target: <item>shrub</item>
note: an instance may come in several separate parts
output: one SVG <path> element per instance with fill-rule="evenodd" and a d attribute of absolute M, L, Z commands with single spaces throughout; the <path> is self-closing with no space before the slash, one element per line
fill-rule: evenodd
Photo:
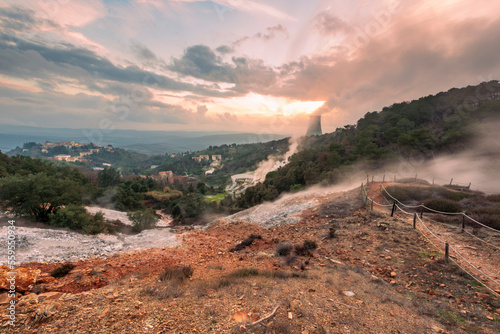
<path fill-rule="evenodd" d="M 336 237 L 338 233 L 336 229 L 332 228 L 330 228 L 328 234 L 328 239 L 332 239 Z"/>
<path fill-rule="evenodd" d="M 500 208 L 496 207 L 480 207 L 471 210 L 471 214 L 473 215 L 475 219 L 482 223 L 495 229 L 500 230 Z"/>
<path fill-rule="evenodd" d="M 491 194 L 493 195 L 488 195 L 487 198 L 490 202 L 500 202 L 500 194 Z"/>
<path fill-rule="evenodd" d="M 160 273 L 159 278 L 162 281 L 174 281 L 181 282 L 188 278 L 192 276 L 194 271 L 191 266 L 184 266 L 180 267 L 167 267 L 164 271 Z"/>
<path fill-rule="evenodd" d="M 132 229 L 136 232 L 140 232 L 146 229 L 150 229 L 155 228 L 158 221 L 158 219 L 155 215 L 154 211 L 148 208 L 143 210 L 132 212 L 127 213 L 127 215 L 133 224 Z"/>
<path fill-rule="evenodd" d="M 427 207 L 434 210 L 453 213 L 462 211 L 462 208 L 460 204 L 448 199 L 436 198 L 435 199 L 431 199 L 424 202 L 423 204 Z"/>
<path fill-rule="evenodd" d="M 102 212 L 98 212 L 94 215 L 91 215 L 83 206 L 71 204 L 57 211 L 55 214 L 50 217 L 49 224 L 53 226 L 62 227 L 68 227 L 71 229 L 80 230 L 88 234 L 96 234 L 105 230 L 105 220 Z"/>
<path fill-rule="evenodd" d="M 293 248 L 294 247 L 290 244 L 286 243 L 279 243 L 277 246 L 275 253 L 276 256 L 286 257 L 287 256 L 290 254 Z"/>
<path fill-rule="evenodd" d="M 70 263 L 66 263 L 56 268 L 50 272 L 50 275 L 55 278 L 60 278 L 66 276 L 71 270 L 75 268 L 75 265 L 74 265 Z"/>
<path fill-rule="evenodd" d="M 311 255 L 311 250 L 313 250 L 317 248 L 317 244 L 313 241 L 307 240 L 300 246 L 300 245 L 295 246 L 294 250 L 297 255 L 302 256 L 307 256 Z"/>
<path fill-rule="evenodd" d="M 256 235 L 252 234 L 245 240 L 239 243 L 233 248 L 228 251 L 233 252 L 241 250 L 251 245 L 255 240 L 260 239 L 262 240 L 262 238 L 260 235 Z"/>
<path fill-rule="evenodd" d="M 228 275 L 230 277 L 242 277 L 255 276 L 259 275 L 259 271 L 257 269 L 251 268 L 243 268 L 245 269 L 240 269 L 233 272 Z"/>

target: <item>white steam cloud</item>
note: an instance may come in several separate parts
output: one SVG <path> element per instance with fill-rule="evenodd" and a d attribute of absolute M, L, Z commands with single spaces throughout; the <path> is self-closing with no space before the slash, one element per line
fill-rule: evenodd
<path fill-rule="evenodd" d="M 276 156 L 269 156 L 267 160 L 260 162 L 257 168 L 254 173 L 253 183 L 263 182 L 266 176 L 269 172 L 274 171 L 281 167 L 285 166 L 288 162 L 289 158 L 298 151 L 299 141 L 300 143 L 300 138 L 296 137 L 291 137 L 289 141 L 290 145 L 288 150 L 285 154 Z"/>

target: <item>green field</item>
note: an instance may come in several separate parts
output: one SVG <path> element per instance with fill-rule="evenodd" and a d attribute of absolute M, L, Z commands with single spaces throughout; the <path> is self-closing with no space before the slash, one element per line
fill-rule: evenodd
<path fill-rule="evenodd" d="M 228 194 L 224 193 L 218 193 L 220 194 L 212 195 L 206 195 L 204 200 L 208 202 L 215 201 L 218 203 Z"/>

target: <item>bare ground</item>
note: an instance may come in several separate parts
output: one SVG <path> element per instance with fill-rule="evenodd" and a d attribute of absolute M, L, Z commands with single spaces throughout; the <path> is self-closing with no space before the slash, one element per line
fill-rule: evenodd
<path fill-rule="evenodd" d="M 349 192 L 320 196 L 315 204 L 292 214 L 300 219 L 295 223 L 262 224 L 269 220 L 263 215 L 262 221 L 246 222 L 243 215 L 218 221 L 205 231 L 195 231 L 181 236 L 182 246 L 177 248 L 157 248 L 74 262 L 75 267 L 67 276 L 54 280 L 47 278 L 49 272 L 59 265 L 51 263 L 29 263 L 24 267 L 41 270 L 42 278 L 29 294 L 18 300 L 16 327 L 0 326 L 0 332 L 19 333 L 236 333 L 244 329 L 229 318 L 235 311 L 252 311 L 263 316 L 279 305 L 276 315 L 263 324 L 267 326 L 246 327 L 250 333 L 500 333 L 500 300 L 452 263 L 445 262 L 442 255 L 403 217 L 389 217 L 386 211 L 368 211 L 363 208 L 359 188 Z M 308 254 L 284 257 L 276 256 L 275 251 L 280 242 L 301 246 L 305 240 L 312 240 L 318 247 Z M 159 281 L 159 275 L 164 269 L 183 265 L 194 269 L 193 276 L 182 281 L 169 280 Z M 229 252 L 237 244 L 252 235 L 261 235 L 249 246 L 239 251 Z M 60 290 L 61 294 L 46 293 Z"/>

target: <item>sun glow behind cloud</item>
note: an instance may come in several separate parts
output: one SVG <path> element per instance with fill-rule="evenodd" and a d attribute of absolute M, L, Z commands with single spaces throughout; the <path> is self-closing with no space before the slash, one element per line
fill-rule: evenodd
<path fill-rule="evenodd" d="M 324 101 L 303 101 L 287 98 L 262 95 L 260 94 L 250 93 L 245 96 L 223 101 L 222 100 L 216 103 L 223 106 L 223 107 L 235 109 L 240 113 L 259 115 L 272 117 L 277 116 L 294 116 L 304 114 L 310 114 L 324 103 Z M 217 104 L 213 106 L 217 109 Z"/>
<path fill-rule="evenodd" d="M 329 115 L 323 119 L 326 131 L 354 122 L 366 112 L 379 110 L 387 105 L 486 80 L 497 79 L 500 72 L 500 20 L 498 14 L 500 3 L 486 0 L 417 0 L 413 1 L 389 0 L 343 2 L 330 0 L 249 1 L 231 0 L 203 1 L 131 0 L 127 1 L 77 0 L 51 1 L 58 6 L 46 7 L 49 2 L 4 0 L 0 5 L 0 32 L 6 37 L 0 42 L 0 93 L 4 97 L 0 106 L 5 120 L 34 120 L 42 126 L 98 127 L 101 119 L 109 116 L 109 110 L 128 101 L 131 112 L 128 119 L 114 119 L 117 128 L 168 129 L 196 129 L 204 127 L 218 131 L 239 126 L 239 131 L 258 131 L 265 127 L 276 133 L 289 133 L 289 126 L 271 126 L 273 119 L 287 119 L 304 132 L 308 117 L 327 101 Z M 74 119 L 82 120 L 77 124 L 69 124 Z M 87 108 L 72 108 L 76 104 Z"/>

